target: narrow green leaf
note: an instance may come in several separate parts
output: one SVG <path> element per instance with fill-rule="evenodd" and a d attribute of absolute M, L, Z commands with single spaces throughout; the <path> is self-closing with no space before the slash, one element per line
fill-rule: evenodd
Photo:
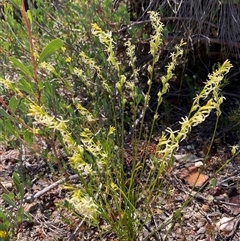
<path fill-rule="evenodd" d="M 39 57 L 39 63 L 43 62 L 44 61 L 50 56 L 63 46 L 63 43 L 61 39 L 56 39 L 52 41 L 44 48 Z"/>
<path fill-rule="evenodd" d="M 11 4 L 14 5 L 12 6 L 18 9 L 20 8 L 21 4 L 21 0 L 11 0 Z"/>
<path fill-rule="evenodd" d="M 10 1 L 13 2 L 15 7 L 20 7 L 21 5 L 21 0 L 14 0 Z"/>
<path fill-rule="evenodd" d="M 17 206 L 12 199 L 11 195 L 12 196 L 11 194 L 3 194 L 2 197 L 3 200 L 8 204 L 16 208 Z"/>
<path fill-rule="evenodd" d="M 4 126 L 6 131 L 7 131 L 11 134 L 16 135 L 16 128 L 10 120 L 5 120 L 5 126 Z M 15 121 L 14 117 L 13 120 Z"/>
<path fill-rule="evenodd" d="M 14 57 L 10 57 L 10 61 L 14 64 L 14 66 L 20 69 L 20 71 L 29 77 L 32 77 L 32 74 L 26 66 L 19 60 Z"/>
<path fill-rule="evenodd" d="M 54 98 L 56 95 L 56 86 L 54 82 L 50 81 L 46 81 L 45 84 L 45 90 L 48 95 L 52 98 Z"/>
<path fill-rule="evenodd" d="M 31 84 L 31 82 L 27 81 L 24 79 L 20 79 L 19 82 L 20 83 L 19 88 L 27 93 L 32 95 L 35 94 L 35 90 L 34 92 Z"/>
<path fill-rule="evenodd" d="M 14 120 L 14 118 L 4 110 L 5 109 L 0 108 L 0 115 L 7 118 L 11 120 Z"/>
<path fill-rule="evenodd" d="M 17 191 L 17 197 L 21 199 L 22 201 L 24 197 L 24 184 L 22 182 L 20 177 L 18 173 L 14 172 L 13 175 L 13 177 L 12 178 Z"/>

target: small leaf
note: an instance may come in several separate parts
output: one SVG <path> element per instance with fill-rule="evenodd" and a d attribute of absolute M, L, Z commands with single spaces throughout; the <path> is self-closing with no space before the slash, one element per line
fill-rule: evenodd
<path fill-rule="evenodd" d="M 137 94 L 136 103 L 139 104 L 140 103 L 142 99 L 142 95 L 140 93 L 138 96 Z"/>
<path fill-rule="evenodd" d="M 18 190 L 16 191 L 18 191 L 20 196 L 20 200 L 23 200 L 24 198 L 24 192 L 25 194 L 24 189 L 24 184 L 22 183 L 18 186 Z"/>
<path fill-rule="evenodd" d="M 13 177 L 13 181 L 18 191 L 20 183 L 20 179 L 19 175 L 15 172 L 14 171 L 13 175 L 12 179 Z"/>
<path fill-rule="evenodd" d="M 30 10 L 27 11 L 27 16 L 31 25 L 32 25 L 33 19 L 32 20 L 32 15 Z"/>
<path fill-rule="evenodd" d="M 10 57 L 10 61 L 14 64 L 14 66 L 20 69 L 20 71 L 29 77 L 32 77 L 32 74 L 26 66 L 19 60 L 14 57 Z"/>
<path fill-rule="evenodd" d="M 214 177 L 211 181 L 212 187 L 216 187 L 217 185 L 217 179 L 215 178 Z"/>
<path fill-rule="evenodd" d="M 61 39 L 56 39 L 52 41 L 51 41 L 43 50 L 39 57 L 39 63 L 43 62 L 44 61 L 50 56 L 63 46 L 63 43 Z"/>
<path fill-rule="evenodd" d="M 17 211 L 16 218 L 17 222 L 20 223 L 23 221 L 24 215 L 24 207 L 20 207 Z"/>
<path fill-rule="evenodd" d="M 235 206 L 230 205 L 229 208 L 231 209 L 231 213 L 235 215 L 239 215 L 240 213 L 240 195 L 235 195 L 237 196 L 233 196 L 229 198 L 229 203 L 232 203 L 237 205 Z"/>
<path fill-rule="evenodd" d="M 20 101 L 18 97 L 17 99 L 14 95 L 10 100 L 9 103 L 9 107 L 11 110 L 13 114 L 14 114 L 18 106 Z"/>
<path fill-rule="evenodd" d="M 176 219 L 181 219 L 182 214 L 180 209 L 177 209 L 175 212 L 174 217 L 175 215 Z"/>
<path fill-rule="evenodd" d="M 26 130 L 24 133 L 24 138 L 25 142 L 29 145 L 32 145 L 33 141 L 33 134 L 30 132 Z"/>

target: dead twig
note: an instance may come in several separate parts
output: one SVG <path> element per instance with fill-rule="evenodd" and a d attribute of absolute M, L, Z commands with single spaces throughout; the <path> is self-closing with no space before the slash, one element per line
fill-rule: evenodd
<path fill-rule="evenodd" d="M 79 177 L 78 176 L 76 173 L 75 175 L 69 176 L 71 177 L 63 178 L 55 182 L 49 186 L 40 191 L 33 195 L 26 197 L 25 197 L 23 202 L 25 203 L 29 203 L 33 202 L 33 201 L 46 193 L 56 187 L 60 184 L 68 180 L 73 180 Z"/>

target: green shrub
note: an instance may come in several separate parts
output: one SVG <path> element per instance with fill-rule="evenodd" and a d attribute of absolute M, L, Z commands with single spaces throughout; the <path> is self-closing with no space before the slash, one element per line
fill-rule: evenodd
<path fill-rule="evenodd" d="M 0 217 L 1 221 L 0 226 L 0 240 L 13 240 L 15 235 L 20 228 L 23 222 L 26 221 L 30 221 L 32 220 L 31 216 L 27 213 L 25 212 L 24 207 L 24 186 L 25 188 L 24 182 L 20 176 L 20 175 L 14 172 L 13 174 L 14 192 L 10 192 L 5 188 L 1 184 L 1 188 L 3 188 L 4 193 L 1 197 L 6 204 L 8 204 L 8 208 L 1 208 L 0 211 Z"/>

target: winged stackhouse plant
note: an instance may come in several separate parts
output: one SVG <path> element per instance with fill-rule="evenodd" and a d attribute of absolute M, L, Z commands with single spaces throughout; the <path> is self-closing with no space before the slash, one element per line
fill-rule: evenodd
<path fill-rule="evenodd" d="M 179 143 L 186 138 L 187 134 L 191 131 L 191 127 L 195 126 L 203 122 L 212 110 L 216 110 L 218 117 L 221 113 L 220 106 L 224 99 L 221 93 L 221 82 L 224 76 L 231 68 L 229 61 L 225 61 L 209 78 L 200 94 L 194 99 L 193 104 L 188 117 L 183 118 L 180 130 L 172 131 L 169 127 L 166 131 L 160 138 L 155 155 L 155 159 L 147 176 L 143 179 L 146 160 L 138 158 L 138 144 L 134 145 L 134 143 L 139 143 L 137 139 L 140 135 L 133 135 L 132 140 L 133 145 L 132 156 L 131 173 L 129 177 L 124 171 L 125 160 L 124 149 L 124 115 L 121 116 L 120 125 L 115 121 L 115 126 L 106 130 L 102 127 L 97 135 L 88 129 L 82 133 L 84 148 L 88 152 L 92 154 L 91 159 L 86 158 L 87 163 L 83 162 L 81 153 L 78 159 L 76 156 L 72 163 L 80 172 L 80 176 L 83 172 L 83 165 L 88 171 L 83 173 L 88 176 L 88 183 L 83 184 L 81 191 L 77 190 L 73 192 L 73 196 L 69 201 L 79 214 L 89 221 L 93 221 L 98 228 L 100 233 L 107 230 L 114 233 L 122 240 L 136 240 L 141 237 L 143 230 L 151 218 L 153 207 L 158 199 L 159 195 L 163 196 L 163 190 L 165 190 L 166 196 L 170 195 L 171 190 L 166 189 L 159 182 L 172 163 L 171 155 L 179 148 Z M 110 32 L 104 33 L 95 23 L 93 26 L 93 32 L 100 40 L 105 47 L 110 65 L 115 69 L 118 81 L 115 84 L 115 88 L 105 79 L 102 80 L 103 88 L 110 90 L 114 89 L 114 92 L 108 92 L 114 100 L 116 94 L 119 102 L 121 113 L 124 113 L 125 105 L 129 97 L 125 95 L 124 89 L 130 89 L 132 103 L 134 110 L 137 110 L 142 97 L 144 103 L 139 133 L 141 133 L 147 107 L 149 103 L 154 66 L 158 59 L 158 53 L 162 43 L 161 38 L 162 25 L 156 13 L 151 13 L 151 19 L 155 34 L 151 35 L 150 45 L 153 58 L 153 62 L 148 66 L 149 78 L 147 83 L 149 87 L 147 92 L 144 97 L 139 95 L 134 82 L 128 81 L 126 76 L 122 73 L 116 57 L 114 54 L 113 41 Z M 158 102 L 154 117 L 152 124 L 153 126 L 158 116 L 158 108 L 162 101 L 162 96 L 168 91 L 169 85 L 169 81 L 172 77 L 172 73 L 177 63 L 178 59 L 182 54 L 182 42 L 171 56 L 171 60 L 167 68 L 167 74 L 161 79 L 162 87 L 158 94 Z M 134 46 L 127 42 L 127 53 L 129 57 L 129 62 L 133 69 L 133 72 L 136 78 L 139 72 L 134 66 L 135 57 L 134 54 Z M 85 211 L 87 205 L 83 205 L 89 200 L 89 210 Z M 136 123 L 136 111 L 133 115 L 133 123 Z M 143 240 L 145 240 L 156 233 L 154 231 Z M 143 183 L 137 184 L 138 181 L 144 179 Z M 93 214 L 85 216 L 90 210 Z M 206 104 L 200 105 L 200 99 Z M 95 68 L 91 61 L 90 68 Z M 104 224 L 99 221 L 104 219 Z M 89 163 L 91 163 L 91 169 L 89 169 Z M 117 113 L 113 116 L 117 117 Z M 118 143 L 116 147 L 114 143 Z"/>
<path fill-rule="evenodd" d="M 115 126 L 105 127 L 98 124 L 92 125 L 94 123 L 101 122 L 100 116 L 95 116 L 74 99 L 74 103 L 79 113 L 80 117 L 90 124 L 90 127 L 83 127 L 80 136 L 80 142 L 76 141 L 71 130 L 68 125 L 69 121 L 62 118 L 54 118 L 41 107 L 35 103 L 31 103 L 29 113 L 40 126 L 45 126 L 55 130 L 61 134 L 63 143 L 69 154 L 69 161 L 78 174 L 81 185 L 77 188 L 73 188 L 72 198 L 67 201 L 75 212 L 88 223 L 97 227 L 100 235 L 106 232 L 113 232 L 122 240 L 136 240 L 140 238 L 144 229 L 154 213 L 153 208 L 159 195 L 163 196 L 163 189 L 166 199 L 171 191 L 163 187 L 163 182 L 160 181 L 171 164 L 171 156 L 178 148 L 180 143 L 190 131 L 192 127 L 197 125 L 204 121 L 211 111 L 215 110 L 220 115 L 220 106 L 223 100 L 220 92 L 221 80 L 231 67 L 230 63 L 226 61 L 211 75 L 201 93 L 195 98 L 188 117 L 183 118 L 180 130 L 174 131 L 168 128 L 159 140 L 154 161 L 146 177 L 144 177 L 145 159 L 139 159 L 133 147 L 132 155 L 131 172 L 128 176 L 125 172 L 126 162 L 124 152 L 124 114 L 119 121 L 114 119 Z M 109 67 L 114 69 L 118 78 L 114 84 L 105 79 L 101 69 L 96 64 L 93 59 L 88 58 L 86 54 L 82 53 L 84 63 L 88 65 L 90 69 L 95 69 L 99 80 L 108 95 L 113 99 L 118 98 L 120 107 L 116 108 L 115 103 L 110 103 L 115 117 L 116 119 L 119 109 L 123 114 L 128 96 L 125 96 L 124 88 L 130 88 L 133 106 L 137 109 L 139 99 L 143 98 L 144 105 L 141 121 L 144 121 L 144 117 L 150 98 L 150 94 L 154 65 L 158 59 L 157 54 L 161 44 L 161 26 L 157 13 L 151 13 L 151 20 L 157 34 L 152 35 L 150 44 L 153 61 L 148 68 L 149 76 L 148 83 L 149 89 L 144 97 L 139 97 L 134 83 L 130 82 L 122 72 L 114 52 L 114 43 L 110 32 L 105 33 L 94 23 L 93 32 L 105 46 L 108 57 Z M 167 92 L 169 86 L 168 82 L 172 76 L 172 72 L 182 51 L 180 45 L 176 47 L 176 52 L 172 54 L 170 63 L 167 67 L 167 75 L 161 78 L 162 88 L 158 94 L 158 107 L 161 103 L 163 94 Z M 134 65 L 133 47 L 128 41 L 128 53 L 133 69 Z M 133 138 L 139 138 L 133 134 L 132 143 L 139 143 Z M 136 112 L 133 116 L 133 124 L 136 120 Z M 200 100 L 204 100 L 206 104 L 200 105 Z M 157 109 L 153 120 L 157 119 Z M 137 75 L 137 69 L 134 74 Z M 141 184 L 137 183 L 141 180 Z"/>

